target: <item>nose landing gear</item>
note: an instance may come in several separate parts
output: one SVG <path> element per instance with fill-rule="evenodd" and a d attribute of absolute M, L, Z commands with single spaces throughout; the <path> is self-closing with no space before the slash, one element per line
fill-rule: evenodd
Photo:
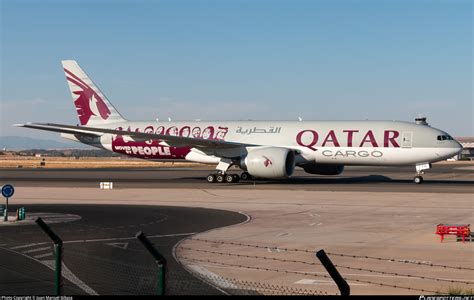
<path fill-rule="evenodd" d="M 424 182 L 422 175 L 424 174 L 424 170 L 430 169 L 432 167 L 431 163 L 419 163 L 421 164 L 416 164 L 416 168 L 417 176 L 415 176 L 413 181 L 414 181 L 415 184 L 420 184 Z"/>
<path fill-rule="evenodd" d="M 423 181 L 423 177 L 419 175 L 418 175 L 414 177 L 414 183 L 417 184 L 421 184 Z"/>

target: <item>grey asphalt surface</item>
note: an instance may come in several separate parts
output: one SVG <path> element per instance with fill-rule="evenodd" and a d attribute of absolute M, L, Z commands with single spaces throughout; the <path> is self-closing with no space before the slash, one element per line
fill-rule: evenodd
<path fill-rule="evenodd" d="M 436 164 L 422 176 L 426 179 L 422 185 L 413 184 L 413 178 L 416 174 L 413 166 L 401 167 L 347 167 L 342 175 L 333 176 L 311 175 L 297 168 L 294 175 L 290 178 L 282 180 L 259 180 L 227 184 L 210 184 L 205 181 L 206 174 L 213 173 L 213 169 L 172 168 L 132 169 L 9 169 L 0 170 L 0 181 L 11 183 L 17 186 L 66 187 L 97 187 L 100 181 L 114 181 L 114 188 L 199 188 L 214 189 L 239 188 L 313 190 L 326 191 L 408 192 L 457 193 L 472 193 L 474 186 L 474 175 L 473 164 L 457 164 Z M 230 173 L 241 173 L 237 170 L 231 169 Z"/>
<path fill-rule="evenodd" d="M 245 215 L 227 211 L 196 208 L 188 208 L 149 206 L 87 205 L 26 205 L 27 213 L 35 212 L 72 214 L 81 216 L 80 220 L 71 222 L 52 224 L 52 229 L 64 240 L 64 264 L 70 272 L 62 270 L 68 280 L 64 280 L 64 293 L 73 295 L 88 294 L 91 290 L 99 294 L 156 294 L 157 270 L 154 260 L 141 244 L 134 238 L 137 231 L 144 231 L 159 251 L 168 260 L 167 284 L 167 294 L 199 294 L 213 295 L 221 292 L 193 276 L 182 268 L 174 259 L 172 253 L 173 248 L 178 242 L 194 233 L 239 223 L 247 220 Z M 37 225 L 15 226 L 0 226 L 0 295 L 53 294 L 53 270 L 47 267 L 53 259 L 53 245 Z M 12 204 L 11 209 L 16 210 L 16 206 Z"/>

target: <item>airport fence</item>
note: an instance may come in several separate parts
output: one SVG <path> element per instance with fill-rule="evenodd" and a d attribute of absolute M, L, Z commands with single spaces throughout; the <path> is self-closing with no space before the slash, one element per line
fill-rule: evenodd
<path fill-rule="evenodd" d="M 201 274 L 196 274 L 196 276 L 224 293 L 228 295 L 274 295 L 278 296 L 293 295 L 302 295 L 306 296 L 317 295 L 329 295 L 325 292 L 308 289 L 295 288 L 287 286 L 251 281 L 241 280 L 230 278 L 226 278 L 219 276 L 208 276 Z"/>
<path fill-rule="evenodd" d="M 389 257 L 383 257 L 327 252 L 326 254 L 335 260 L 334 267 L 340 271 L 347 282 L 357 285 L 379 287 L 389 291 L 403 291 L 415 294 L 447 294 L 453 290 L 466 292 L 472 294 L 474 290 L 474 282 L 472 275 L 474 268 L 467 266 L 458 266 L 439 264 L 433 262 Z M 230 268 L 236 268 L 284 274 L 304 275 L 305 277 L 319 279 L 335 279 L 321 272 L 321 263 L 313 259 L 317 250 L 279 247 L 272 245 L 255 244 L 220 240 L 212 240 L 193 237 L 190 242 L 180 247 L 183 251 L 179 257 L 189 262 L 193 262 Z M 246 254 L 246 248 L 254 249 L 250 252 L 256 253 L 255 248 L 265 255 Z M 308 271 L 295 270 L 297 266 L 306 266 Z M 297 255 L 297 259 L 292 258 L 291 253 L 307 254 L 307 256 Z M 207 255 L 206 259 L 200 258 L 200 254 Z M 269 256 L 269 252 L 279 254 Z M 305 256 L 306 260 L 300 258 Z M 392 270 L 403 270 L 398 272 Z"/>
<path fill-rule="evenodd" d="M 267 295 L 310 295 L 323 294 L 322 292 L 318 292 L 307 290 L 256 282 L 225 278 L 217 275 L 210 275 L 196 272 L 195 276 L 207 285 L 211 286 L 218 291 L 228 295 L 258 295 L 262 294 Z M 193 286 L 192 281 L 181 278 L 180 273 L 173 274 L 168 271 L 167 262 L 166 258 L 162 256 L 150 240 L 145 235 L 143 232 L 138 232 L 136 237 L 143 245 L 155 260 L 157 267 L 158 274 L 157 291 L 160 296 L 175 291 L 179 291 L 187 293 L 191 291 L 196 291 L 196 286 Z M 325 258 L 321 260 L 325 268 L 329 266 L 328 270 L 332 276 L 340 276 L 333 278 L 339 286 L 342 281 L 346 288 L 342 293 L 348 296 L 350 288 L 337 271 L 324 252 L 324 250 L 317 254 L 321 255 Z"/>
<path fill-rule="evenodd" d="M 54 223 L 51 227 L 40 219 L 36 222 L 47 235 L 38 235 L 39 240 L 27 245 L 19 244 L 10 244 L 8 250 L 35 262 L 21 264 L 25 274 L 36 274 L 42 269 L 41 275 L 25 276 L 24 281 L 11 284 L 6 293 L 12 294 L 96 295 L 261 295 L 322 295 L 324 292 L 308 289 L 300 289 L 283 285 L 270 284 L 256 281 L 240 280 L 190 272 L 172 257 L 165 257 L 161 255 L 160 245 L 155 245 L 142 234 L 138 233 L 135 238 L 120 241 L 96 240 L 74 240 L 68 239 L 62 240 L 62 236 L 68 235 L 68 230 L 63 230 L 57 234 L 54 230 Z M 0 256 L 0 266 L 12 265 L 4 257 Z M 13 267 L 8 270 L 14 272 L 17 267 Z M 38 267 L 38 263 L 43 266 Z"/>
<path fill-rule="evenodd" d="M 63 244 L 60 237 L 48 234 L 51 240 L 47 236 L 28 245 L 10 245 L 8 249 L 0 246 L 4 253 L 15 252 L 25 259 L 17 262 L 12 268 L 8 269 L 12 262 L 8 255 L 0 255 L 0 273 L 17 272 L 25 274 L 23 280 L 11 283 L 6 293 L 17 294 L 27 290 L 27 294 L 110 295 L 217 295 L 221 294 L 236 295 L 324 295 L 349 294 L 349 285 L 377 287 L 386 292 L 421 294 L 448 294 L 453 290 L 472 294 L 474 289 L 473 268 L 468 265 L 455 266 L 439 264 L 429 261 L 420 261 L 390 257 L 357 255 L 328 251 L 327 258 L 331 258 L 333 267 L 341 272 L 342 281 L 335 278 L 327 266 L 324 267 L 315 250 L 279 247 L 272 245 L 267 245 L 219 240 L 212 240 L 195 237 L 186 239 L 173 249 L 179 262 L 170 254 L 164 257 L 159 253 L 168 253 L 177 241 L 165 241 L 155 237 L 149 239 L 153 250 L 147 247 L 135 237 L 121 241 L 88 241 L 67 239 Z M 32 262 L 27 262 L 27 257 L 44 266 L 41 270 L 58 270 L 62 276 L 51 276 L 51 272 L 38 272 L 38 267 Z M 60 231 L 61 235 L 69 235 L 67 228 Z M 210 272 L 202 272 L 202 270 L 213 270 L 220 275 Z M 297 283 L 302 277 L 307 281 Z M 349 283 L 345 291 L 344 282 Z M 152 255 L 154 250 L 159 255 Z"/>

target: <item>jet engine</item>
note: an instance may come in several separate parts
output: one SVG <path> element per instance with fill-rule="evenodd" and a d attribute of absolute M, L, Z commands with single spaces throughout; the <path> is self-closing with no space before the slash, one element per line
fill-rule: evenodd
<path fill-rule="evenodd" d="M 338 175 L 342 173 L 344 169 L 344 165 L 327 164 L 309 163 L 311 164 L 307 164 L 301 165 L 305 172 L 312 174 L 325 175 Z"/>
<path fill-rule="evenodd" d="M 292 175 L 295 167 L 295 155 L 293 151 L 287 148 L 269 147 L 264 148 L 260 148 L 252 150 L 244 157 L 240 161 L 240 167 L 251 175 L 256 177 L 267 178 L 285 178 Z"/>

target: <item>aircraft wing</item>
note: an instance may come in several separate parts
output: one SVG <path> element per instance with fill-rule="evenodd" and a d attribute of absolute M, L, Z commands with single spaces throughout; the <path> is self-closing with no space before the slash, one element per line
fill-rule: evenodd
<path fill-rule="evenodd" d="M 105 128 L 100 128 L 84 126 L 78 126 L 48 123 L 28 123 L 24 124 L 16 124 L 13 126 L 30 128 L 56 132 L 94 136 L 99 136 L 106 133 L 109 134 L 124 136 L 128 136 L 135 140 L 141 141 L 150 140 L 161 140 L 166 142 L 170 146 L 178 147 L 187 146 L 198 148 L 232 148 L 250 146 L 257 146 L 250 144 L 238 143 L 220 140 L 211 140 L 195 138 L 175 136 L 160 134 L 128 131 Z"/>
<path fill-rule="evenodd" d="M 93 137 L 96 137 L 101 135 L 101 133 L 94 132 L 81 130 L 78 128 L 71 129 L 63 127 L 53 126 L 47 125 L 49 124 L 31 123 L 28 123 L 24 124 L 14 124 L 13 126 L 17 127 L 21 127 L 30 128 L 48 131 L 58 132 L 62 133 L 75 134 L 85 135 Z"/>

